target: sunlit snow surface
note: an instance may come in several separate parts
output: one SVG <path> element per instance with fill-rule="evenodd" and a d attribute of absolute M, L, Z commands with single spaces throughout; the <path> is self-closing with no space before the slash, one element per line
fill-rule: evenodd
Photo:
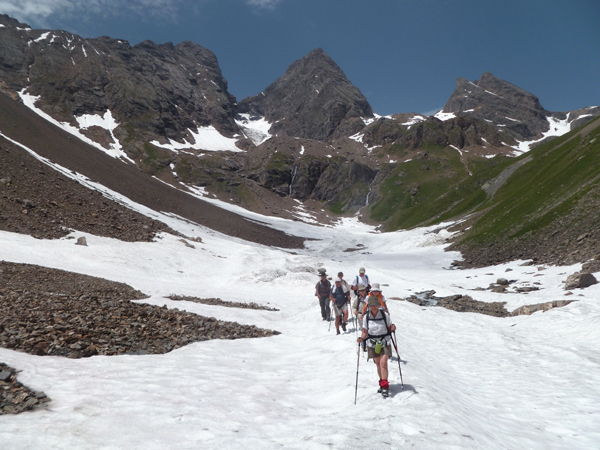
<path fill-rule="evenodd" d="M 418 123 L 422 122 L 426 120 L 426 117 L 425 117 L 421 115 L 415 115 L 406 122 L 401 124 L 402 125 L 407 126 L 411 126 Z"/>
<path fill-rule="evenodd" d="M 571 130 L 571 120 L 569 119 L 570 113 L 569 113 L 566 118 L 562 120 L 551 117 L 547 117 L 549 124 L 549 131 L 542 133 L 542 138 L 536 140 L 519 142 L 514 148 L 522 152 L 526 152 L 530 150 L 533 144 L 540 142 L 549 137 L 557 137 L 567 133 Z"/>
<path fill-rule="evenodd" d="M 453 113 L 445 113 L 441 110 L 435 114 L 434 117 L 438 118 L 439 120 L 444 121 L 449 120 L 456 117 L 456 114 L 452 112 Z"/>
<path fill-rule="evenodd" d="M 257 118 L 251 118 L 249 114 L 239 114 L 240 119 L 236 119 L 236 123 L 240 126 L 246 136 L 257 146 L 263 143 L 272 137 L 269 131 L 272 125 L 272 124 L 263 117 Z"/>
<path fill-rule="evenodd" d="M 217 340 L 195 343 L 164 355 L 124 356 L 77 359 L 35 356 L 0 348 L 0 360 L 22 371 L 18 380 L 53 399 L 47 410 L 0 417 L 0 449 L 237 449 L 244 447 L 255 449 L 371 449 L 388 448 L 449 449 L 597 449 L 600 442 L 600 301 L 599 284 L 565 297 L 561 282 L 581 266 L 537 268 L 514 263 L 474 270 L 448 270 L 457 253 L 443 251 L 449 232 L 432 228 L 382 234 L 355 219 L 343 219 L 336 227 L 323 227 L 250 213 L 244 215 L 286 232 L 311 238 L 304 249 L 292 252 L 253 244 L 132 204 L 133 208 L 164 221 L 185 235 L 201 237 L 203 241 L 188 249 L 177 237 L 164 234 L 152 243 L 128 243 L 78 232 L 71 235 L 87 237 L 88 247 L 74 245 L 74 239 L 42 240 L 14 233 L 0 232 L 0 259 L 57 268 L 124 282 L 152 296 L 142 301 L 280 331 L 282 335 L 261 339 Z M 359 356 L 358 403 L 354 404 L 357 358 L 354 329 L 337 337 L 321 319 L 314 291 L 317 267 L 325 267 L 331 275 L 343 270 L 348 281 L 363 265 L 372 281 L 381 283 L 397 328 L 405 390 L 401 390 L 397 360 L 390 361 L 391 398 L 383 400 L 377 392 L 377 377 L 374 364 Z M 578 302 L 543 313 L 504 319 L 437 308 L 425 308 L 393 299 L 431 288 L 440 296 L 465 293 L 481 301 L 506 301 L 509 311 L 526 304 L 569 298 Z M 218 297 L 228 301 L 254 302 L 279 308 L 279 312 L 230 308 L 167 300 L 169 294 Z M 540 290 L 523 296 L 472 290 L 486 286 L 504 276 L 520 286 L 539 284 Z M 355 252 L 343 252 L 349 248 L 364 248 Z"/>
<path fill-rule="evenodd" d="M 234 145 L 238 140 L 234 138 L 228 138 L 223 135 L 211 125 L 204 127 L 198 127 L 196 130 L 188 129 L 189 134 L 193 137 L 193 143 L 186 140 L 182 143 L 176 141 L 168 140 L 168 144 L 162 144 L 157 141 L 151 141 L 153 145 L 173 151 L 177 151 L 185 149 L 190 149 L 212 151 L 231 151 L 238 152 L 242 151 Z"/>

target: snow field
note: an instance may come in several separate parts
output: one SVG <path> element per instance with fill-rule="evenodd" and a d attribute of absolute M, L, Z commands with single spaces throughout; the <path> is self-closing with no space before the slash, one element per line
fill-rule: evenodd
<path fill-rule="evenodd" d="M 163 235 L 153 243 L 126 243 L 76 232 L 72 236 L 87 236 L 88 247 L 76 246 L 73 239 L 48 241 L 0 231 L 0 259 L 49 266 L 128 283 L 152 296 L 146 302 L 280 331 L 281 335 L 259 339 L 217 340 L 194 343 L 164 355 L 99 356 L 76 360 L 57 357 L 39 357 L 0 348 L 0 359 L 23 372 L 18 375 L 21 382 L 50 396 L 49 409 L 0 418 L 0 448 L 129 449 L 236 449 L 249 446 L 258 449 L 386 448 L 453 449 L 594 449 L 600 442 L 600 361 L 596 346 L 600 336 L 600 309 L 597 285 L 565 298 L 559 282 L 580 267 L 538 269 L 515 262 L 497 267 L 469 270 L 446 270 L 459 254 L 442 251 L 447 232 L 427 229 L 381 234 L 353 219 L 345 219 L 335 227 L 320 227 L 263 216 L 260 220 L 291 233 L 319 239 L 307 242 L 307 248 L 296 253 L 247 243 L 184 221 L 154 213 L 179 231 L 204 239 L 192 250 L 171 235 Z M 361 354 L 358 384 L 358 402 L 354 406 L 357 348 L 353 327 L 338 337 L 321 319 L 314 287 L 317 281 L 316 268 L 325 266 L 332 277 L 341 269 L 349 283 L 360 266 L 365 266 L 371 281 L 382 283 L 386 297 L 403 297 L 425 289 L 436 289 L 437 295 L 468 294 L 480 301 L 507 301 L 509 311 L 521 305 L 568 298 L 579 301 L 544 313 L 503 319 L 387 300 L 397 331 L 405 390 L 401 391 L 397 359 L 389 361 L 391 396 L 385 400 L 378 395 L 375 365 Z M 217 297 L 227 301 L 248 301 L 279 308 L 278 312 L 222 307 L 164 299 L 169 294 Z M 496 281 L 500 277 L 541 284 L 542 290 L 525 295 L 470 291 Z M 364 244 L 364 251 L 345 253 L 344 249 Z"/>

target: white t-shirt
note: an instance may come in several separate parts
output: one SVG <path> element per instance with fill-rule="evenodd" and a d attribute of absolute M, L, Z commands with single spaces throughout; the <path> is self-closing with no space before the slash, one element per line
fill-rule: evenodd
<path fill-rule="evenodd" d="M 369 284 L 369 281 L 367 275 L 362 276 L 358 275 L 354 277 L 352 286 L 358 287 L 359 284 L 363 284 L 366 288 Z"/>
<path fill-rule="evenodd" d="M 374 336 L 386 334 L 393 323 L 389 314 L 384 311 L 380 309 L 374 319 L 369 317 L 367 326 L 367 316 L 370 316 L 370 310 L 363 316 L 363 321 L 362 325 L 363 329 L 368 328 L 368 335 Z M 370 347 L 373 347 L 375 344 L 372 339 L 368 339 L 366 344 Z M 384 344 L 387 345 L 392 341 L 388 335 L 384 340 Z M 374 320 L 377 319 L 382 319 L 381 313 L 385 315 L 385 324 L 383 320 Z M 387 322 L 387 328 L 385 327 Z"/>

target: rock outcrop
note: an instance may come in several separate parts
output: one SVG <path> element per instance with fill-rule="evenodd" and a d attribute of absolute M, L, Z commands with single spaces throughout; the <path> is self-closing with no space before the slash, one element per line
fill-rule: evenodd
<path fill-rule="evenodd" d="M 474 117 L 461 116 L 444 121 L 432 116 L 424 120 L 408 126 L 398 123 L 396 119 L 386 118 L 380 118 L 364 129 L 362 141 L 367 147 L 394 145 L 400 148 L 413 150 L 429 146 L 443 147 L 451 145 L 460 149 L 476 146 L 500 147 L 509 142 L 514 142 L 512 138 L 498 130 L 498 128 L 482 119 Z"/>

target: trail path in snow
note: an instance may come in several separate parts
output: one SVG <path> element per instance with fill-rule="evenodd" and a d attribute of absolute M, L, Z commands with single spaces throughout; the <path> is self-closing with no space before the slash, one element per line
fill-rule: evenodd
<path fill-rule="evenodd" d="M 0 348 L 0 360 L 23 371 L 18 379 L 35 390 L 43 390 L 52 400 L 48 410 L 0 417 L 0 448 L 129 449 L 231 449 L 248 448 L 349 449 L 412 447 L 422 449 L 594 449 L 600 442 L 600 364 L 596 344 L 600 337 L 600 305 L 594 299 L 600 292 L 597 285 L 586 290 L 569 306 L 530 316 L 498 318 L 416 306 L 412 303 L 388 300 L 397 327 L 405 389 L 400 390 L 397 360 L 390 361 L 391 397 L 384 400 L 377 392 L 377 377 L 374 365 L 361 355 L 357 402 L 354 406 L 357 352 L 354 330 L 336 336 L 321 319 L 314 291 L 317 267 L 325 266 L 331 275 L 342 269 L 349 280 L 359 266 L 365 266 L 372 281 L 380 282 L 387 297 L 402 297 L 424 289 L 435 289 L 439 295 L 458 294 L 493 281 L 511 267 L 511 278 L 532 282 L 541 280 L 543 289 L 525 296 L 476 292 L 477 300 L 509 301 L 508 309 L 561 297 L 561 280 L 577 268 L 547 268 L 541 277 L 531 268 L 514 263 L 492 268 L 457 271 L 443 269 L 458 255 L 443 252 L 443 236 L 423 230 L 376 235 L 370 228 L 349 220 L 332 229 L 285 222 L 286 231 L 317 239 L 297 254 L 247 243 L 171 218 L 169 225 L 182 232 L 200 235 L 204 242 L 195 249 L 187 248 L 174 237 L 166 235 L 154 243 L 128 243 L 87 235 L 88 247 L 74 246 L 72 240 L 41 241 L 22 235 L 0 232 L 0 259 L 55 267 L 124 282 L 151 295 L 147 302 L 282 331 L 272 338 L 198 342 L 164 355 L 98 357 L 76 360 L 57 357 L 38 357 Z M 164 299 L 170 294 L 218 297 L 232 301 L 251 301 L 279 308 L 279 312 L 230 308 Z M 365 245 L 365 252 L 343 253 L 358 243 Z"/>

